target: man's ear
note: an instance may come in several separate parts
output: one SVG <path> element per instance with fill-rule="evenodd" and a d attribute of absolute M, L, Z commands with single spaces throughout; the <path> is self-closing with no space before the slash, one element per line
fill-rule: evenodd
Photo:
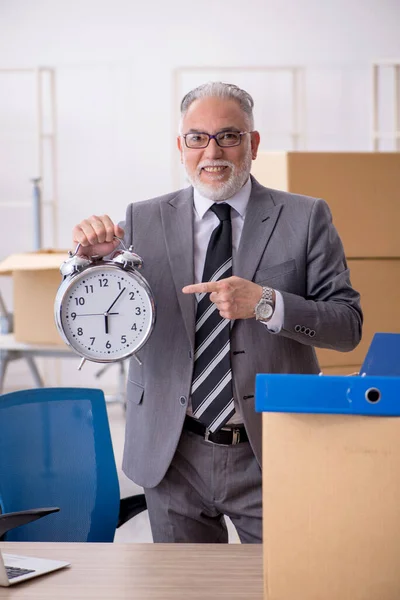
<path fill-rule="evenodd" d="M 253 131 L 251 135 L 251 142 L 252 158 L 254 161 L 257 157 L 258 150 L 260 142 L 260 135 L 258 131 Z"/>
<path fill-rule="evenodd" d="M 177 138 L 177 146 L 180 153 L 181 158 L 181 162 L 183 165 L 183 149 L 182 138 L 183 137 L 179 136 Z"/>

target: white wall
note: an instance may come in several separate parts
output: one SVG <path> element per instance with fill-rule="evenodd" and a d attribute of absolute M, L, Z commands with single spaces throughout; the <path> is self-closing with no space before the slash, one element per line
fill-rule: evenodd
<path fill-rule="evenodd" d="M 319 0 L 247 0 L 204 0 L 198 3 L 180 0 L 141 2 L 129 0 L 0 0 L 0 68 L 49 66 L 56 68 L 57 94 L 59 209 L 56 236 L 59 247 L 70 247 L 70 230 L 74 223 L 91 214 L 107 212 L 116 220 L 123 218 L 126 203 L 171 191 L 178 183 L 173 168 L 179 161 L 173 149 L 177 108 L 173 85 L 175 70 L 185 67 L 210 67 L 202 72 L 187 68 L 180 72 L 178 96 L 205 80 L 221 78 L 246 87 L 256 100 L 255 116 L 263 137 L 262 147 L 266 149 L 290 149 L 288 132 L 291 126 L 290 79 L 287 75 L 245 71 L 242 66 L 301 65 L 306 67 L 308 149 L 321 150 L 370 150 L 371 93 L 370 62 L 384 58 L 400 58 L 400 0 L 338 0 L 323 2 Z M 2 208 L 1 203 L 31 200 L 29 178 L 35 175 L 35 89 L 32 75 L 0 74 L 0 259 L 10 252 L 31 249 L 32 227 L 31 211 L 25 207 Z M 382 113 L 388 127 L 392 125 L 393 108 L 388 100 Z M 11 284 L 3 278 L 0 285 L 7 302 L 11 303 Z M 45 244 L 53 239 L 49 216 L 46 211 Z M 383 79 L 388 99 L 391 81 L 387 73 Z M 217 67 L 238 67 L 228 74 Z"/>

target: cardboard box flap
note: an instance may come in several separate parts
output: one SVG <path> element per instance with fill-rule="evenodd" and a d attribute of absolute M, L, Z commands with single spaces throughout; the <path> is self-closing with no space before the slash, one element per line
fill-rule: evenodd
<path fill-rule="evenodd" d="M 63 262 L 68 258 L 68 250 L 42 250 L 42 251 L 26 253 L 12 254 L 0 263 L 0 275 L 9 275 L 16 271 L 29 271 L 57 269 L 58 270 Z"/>

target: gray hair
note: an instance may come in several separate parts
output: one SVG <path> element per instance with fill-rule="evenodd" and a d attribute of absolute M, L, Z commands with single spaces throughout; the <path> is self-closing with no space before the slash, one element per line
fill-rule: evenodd
<path fill-rule="evenodd" d="M 249 93 L 235 85 L 221 82 L 208 82 L 197 87 L 186 94 L 182 100 L 180 109 L 181 115 L 180 132 L 183 118 L 190 106 L 195 100 L 208 97 L 217 97 L 235 100 L 240 106 L 247 118 L 250 130 L 254 130 L 254 120 L 253 113 L 254 101 Z"/>

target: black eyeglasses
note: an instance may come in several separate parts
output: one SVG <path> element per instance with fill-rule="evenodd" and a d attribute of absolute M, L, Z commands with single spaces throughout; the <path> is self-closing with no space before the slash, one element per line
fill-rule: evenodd
<path fill-rule="evenodd" d="M 183 135 L 184 140 L 187 147 L 193 149 L 200 149 L 205 148 L 208 146 L 211 139 L 215 139 L 217 145 L 224 148 L 229 147 L 239 146 L 243 135 L 249 134 L 253 132 L 222 131 L 213 135 L 203 132 L 198 132 L 188 133 Z"/>

